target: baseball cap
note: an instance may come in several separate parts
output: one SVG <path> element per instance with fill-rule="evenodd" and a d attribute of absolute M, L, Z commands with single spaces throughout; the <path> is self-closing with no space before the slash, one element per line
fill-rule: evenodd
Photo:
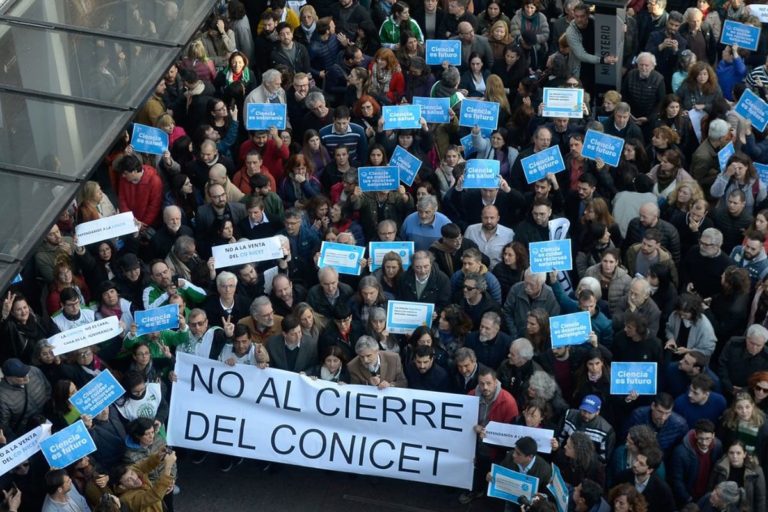
<path fill-rule="evenodd" d="M 26 377 L 30 370 L 30 367 L 17 358 L 11 358 L 4 362 L 2 366 L 2 371 L 5 377 L 14 377 L 21 378 Z"/>
<path fill-rule="evenodd" d="M 582 401 L 579 409 L 587 412 L 593 414 L 599 412 L 602 404 L 601 400 L 598 396 L 594 395 L 586 395 Z"/>

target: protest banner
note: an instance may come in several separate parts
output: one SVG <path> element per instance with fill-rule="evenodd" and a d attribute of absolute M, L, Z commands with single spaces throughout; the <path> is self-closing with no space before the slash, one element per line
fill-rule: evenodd
<path fill-rule="evenodd" d="M 446 123 L 450 122 L 450 98 L 445 97 L 441 98 L 413 97 L 413 104 L 421 106 L 421 116 L 429 123 Z"/>
<path fill-rule="evenodd" d="M 280 259 L 284 257 L 280 241 L 277 237 L 272 237 L 263 239 L 247 240 L 231 244 L 225 244 L 212 247 L 212 255 L 215 261 L 215 268 L 223 268 L 267 260 Z"/>
<path fill-rule="evenodd" d="M 360 275 L 361 271 L 361 260 L 364 256 L 365 248 L 359 246 L 323 241 L 321 247 L 320 257 L 318 264 L 318 268 L 333 267 L 341 274 L 356 275 Z"/>
<path fill-rule="evenodd" d="M 618 166 L 622 154 L 624 143 L 624 139 L 601 133 L 594 130 L 588 130 L 586 134 L 582 150 L 582 156 L 594 160 L 601 157 L 605 164 L 615 167 Z"/>
<path fill-rule="evenodd" d="M 718 160 L 721 173 L 725 171 L 727 167 L 728 161 L 735 153 L 735 148 L 731 141 L 718 152 Z"/>
<path fill-rule="evenodd" d="M 752 123 L 754 129 L 763 132 L 768 124 L 768 104 L 761 98 L 748 88 L 746 88 L 734 109 L 736 113 L 740 115 Z"/>
<path fill-rule="evenodd" d="M 545 87 L 543 91 L 543 106 L 542 117 L 552 117 L 583 118 L 584 113 L 583 109 L 584 97 L 584 90 L 573 88 L 549 88 Z"/>
<path fill-rule="evenodd" d="M 466 162 L 463 182 L 463 189 L 495 189 L 499 188 L 500 161 L 496 160 L 476 159 L 471 159 Z"/>
<path fill-rule="evenodd" d="M 533 428 L 521 425 L 509 424 L 491 421 L 486 426 L 483 441 L 485 443 L 513 448 L 518 440 L 523 437 L 531 437 L 537 444 L 538 452 L 543 453 L 551 453 L 551 442 L 554 436 L 554 431 L 550 429 L 537 428 Z"/>
<path fill-rule="evenodd" d="M 547 486 L 547 488 L 555 499 L 555 502 L 558 512 L 568 512 L 569 495 L 570 495 L 568 487 L 562 476 L 561 472 L 558 466 L 552 463 L 552 477 L 550 482 Z"/>
<path fill-rule="evenodd" d="M 448 40 L 444 39 L 432 40 L 427 39 L 425 46 L 425 56 L 427 65 L 433 66 L 438 66 L 445 62 L 454 66 L 461 66 L 461 41 L 457 40 Z"/>
<path fill-rule="evenodd" d="M 53 346 L 54 355 L 60 355 L 109 340 L 123 333 L 123 329 L 119 326 L 119 321 L 117 316 L 111 316 L 103 319 L 56 334 L 48 339 L 49 343 Z"/>
<path fill-rule="evenodd" d="M 410 240 L 405 242 L 369 242 L 369 263 L 371 272 L 381 268 L 383 257 L 390 252 L 394 252 L 399 255 L 402 261 L 403 267 L 406 271 L 410 266 L 411 261 L 415 248 L 415 244 Z"/>
<path fill-rule="evenodd" d="M 138 123 L 134 123 L 131 139 L 131 145 L 136 152 L 153 154 L 157 155 L 161 155 L 168 150 L 169 140 L 169 135 L 162 129 L 144 125 Z"/>
<path fill-rule="evenodd" d="M 359 186 L 362 192 L 381 192 L 397 190 L 399 186 L 399 168 L 396 166 L 378 166 L 376 167 L 362 167 L 358 168 L 358 180 Z"/>
<path fill-rule="evenodd" d="M 570 345 L 578 345 L 587 342 L 590 334 L 592 330 L 591 325 L 591 320 L 589 312 L 584 311 L 575 313 L 550 317 L 549 321 L 550 325 L 551 341 L 552 348 L 557 348 Z"/>
<path fill-rule="evenodd" d="M 474 146 L 472 142 L 472 135 L 471 133 L 459 139 L 464 151 L 463 155 L 466 160 L 476 152 L 476 148 Z"/>
<path fill-rule="evenodd" d="M 410 188 L 422 164 L 422 161 L 400 146 L 399 145 L 395 148 L 388 164 L 398 167 L 400 181 Z"/>
<path fill-rule="evenodd" d="M 407 129 L 417 129 L 421 128 L 421 106 L 417 105 L 397 105 L 393 106 L 383 106 L 382 111 L 382 116 L 384 120 L 383 128 L 386 130 Z"/>
<path fill-rule="evenodd" d="M 570 239 L 564 239 L 562 240 L 553 240 L 542 242 L 535 242 L 529 243 L 530 260 L 531 272 L 538 273 L 547 273 L 554 270 L 561 271 L 567 271 L 572 269 L 572 252 Z"/>
<path fill-rule="evenodd" d="M 757 171 L 759 179 L 764 184 L 768 185 L 768 164 L 763 164 L 754 162 L 755 167 Z"/>
<path fill-rule="evenodd" d="M 556 144 L 551 147 L 522 159 L 521 162 L 527 183 L 530 184 L 545 178 L 548 173 L 556 173 L 566 169 L 559 146 Z"/>
<path fill-rule="evenodd" d="M 721 43 L 725 45 L 738 45 L 740 48 L 744 48 L 753 51 L 757 50 L 759 41 L 761 28 L 727 19 L 722 26 L 721 39 Z"/>
<path fill-rule="evenodd" d="M 539 479 L 516 471 L 511 470 L 501 465 L 492 464 L 491 473 L 491 479 L 488 486 L 487 492 L 487 496 L 497 498 L 517 504 L 520 497 L 525 497 L 529 503 L 538 490 Z"/>
<path fill-rule="evenodd" d="M 179 325 L 179 304 L 169 304 L 169 305 L 143 310 L 137 310 L 134 314 L 134 321 L 137 326 L 136 336 L 141 336 L 147 334 L 177 328 Z"/>
<path fill-rule="evenodd" d="M 459 125 L 472 128 L 476 126 L 482 129 L 496 130 L 498 125 L 499 113 L 499 104 L 496 102 L 491 102 L 479 100 L 465 99 L 461 103 L 460 110 Z"/>
<path fill-rule="evenodd" d="M 657 391 L 657 362 L 617 362 L 615 361 L 611 363 L 610 395 L 627 395 L 634 391 L 640 395 L 655 395 Z"/>
<path fill-rule="evenodd" d="M 116 238 L 121 236 L 138 232 L 139 228 L 135 220 L 132 212 L 127 212 L 118 214 L 79 224 L 75 228 L 75 233 L 77 241 L 77 245 L 81 247 L 89 245 L 105 240 Z"/>
<path fill-rule="evenodd" d="M 72 405 L 83 415 L 95 416 L 103 410 L 113 403 L 125 393 L 124 389 L 112 374 L 110 370 L 106 369 L 80 389 L 73 395 L 69 399 Z"/>
<path fill-rule="evenodd" d="M 273 126 L 279 130 L 285 129 L 287 121 L 287 105 L 276 103 L 261 104 L 263 103 L 246 103 L 246 115 L 245 122 L 247 130 L 270 130 Z"/>
<path fill-rule="evenodd" d="M 67 467 L 82 458 L 96 450 L 95 444 L 84 424 L 82 420 L 78 421 L 45 439 L 40 442 L 40 448 L 50 467 L 59 469 Z"/>
<path fill-rule="evenodd" d="M 2 476 L 33 456 L 40 450 L 40 442 L 48 438 L 51 434 L 52 424 L 46 423 L 31 430 L 25 434 L 6 444 L 0 447 L 0 476 Z"/>
<path fill-rule="evenodd" d="M 403 301 L 389 300 L 387 303 L 387 317 L 386 326 L 390 333 L 397 334 L 406 334 L 410 335 L 415 329 L 421 326 L 431 327 L 434 308 L 434 304 Z"/>
<path fill-rule="evenodd" d="M 220 362 L 179 353 L 175 369 L 177 379 L 172 390 L 167 442 L 172 446 L 313 468 L 403 479 L 467 489 L 471 488 L 476 439 L 473 428 L 477 421 L 479 402 L 477 397 L 392 387 L 382 390 L 366 386 L 336 384 L 286 371 L 245 365 L 228 366 Z"/>

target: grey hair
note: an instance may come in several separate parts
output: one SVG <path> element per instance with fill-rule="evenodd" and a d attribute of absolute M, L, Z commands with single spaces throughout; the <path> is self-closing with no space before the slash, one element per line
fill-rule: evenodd
<path fill-rule="evenodd" d="M 646 58 L 650 60 L 654 68 L 656 67 L 657 63 L 657 62 L 656 58 L 654 54 L 650 52 L 642 52 L 636 57 L 637 62 L 639 62 L 641 58 Z"/>
<path fill-rule="evenodd" d="M 445 82 L 447 86 L 451 88 L 455 87 L 459 84 L 460 78 L 460 73 L 456 67 L 451 66 L 446 69 L 442 72 L 441 80 Z"/>
<path fill-rule="evenodd" d="M 262 75 L 262 82 L 267 82 L 276 78 L 281 78 L 281 72 L 275 69 L 267 69 Z"/>
<path fill-rule="evenodd" d="M 685 10 L 684 14 L 684 18 L 686 22 L 690 21 L 691 17 L 696 13 L 701 14 L 703 19 L 703 13 L 696 7 L 690 7 Z"/>
<path fill-rule="evenodd" d="M 477 360 L 475 352 L 470 348 L 466 347 L 462 347 L 457 349 L 454 355 L 454 359 L 456 363 L 463 361 L 470 360 L 475 363 Z"/>
<path fill-rule="evenodd" d="M 249 312 L 252 317 L 258 316 L 260 308 L 267 305 L 271 305 L 270 299 L 266 295 L 262 295 L 255 298 L 252 302 L 249 308 Z"/>
<path fill-rule="evenodd" d="M 721 246 L 723 242 L 723 235 L 721 231 L 716 228 L 708 228 L 702 231 L 701 238 L 702 239 L 706 238 L 712 241 L 715 245 Z"/>
<path fill-rule="evenodd" d="M 412 258 L 412 263 L 417 259 L 427 259 L 431 262 L 430 263 L 434 262 L 434 257 L 431 252 L 423 250 L 420 250 L 415 252 Z"/>
<path fill-rule="evenodd" d="M 180 215 L 182 214 L 181 210 L 178 206 L 174 205 L 170 205 L 166 207 L 165 207 L 163 211 L 163 220 L 165 221 L 167 220 L 167 216 L 171 214 L 172 212 L 176 212 Z"/>
<path fill-rule="evenodd" d="M 176 240 L 173 245 L 173 252 L 178 255 L 183 251 L 190 251 L 195 252 L 195 240 L 191 237 L 187 235 L 180 235 Z"/>
<path fill-rule="evenodd" d="M 526 338 L 521 337 L 513 341 L 511 345 L 511 349 L 514 349 L 518 356 L 519 357 L 527 361 L 531 360 L 534 356 L 534 349 L 532 343 Z"/>
<path fill-rule="evenodd" d="M 474 281 L 476 288 L 482 292 L 484 292 L 487 290 L 488 284 L 484 276 L 478 273 L 467 273 L 464 277 L 464 283 L 468 280 Z"/>
<path fill-rule="evenodd" d="M 493 311 L 488 311 L 482 315 L 481 320 L 486 319 L 492 322 L 497 326 L 501 326 L 501 316 L 497 313 Z"/>
<path fill-rule="evenodd" d="M 730 126 L 725 120 L 719 119 L 715 119 L 709 124 L 708 137 L 711 140 L 718 140 L 724 137 L 728 134 L 730 130 Z"/>
<path fill-rule="evenodd" d="M 362 290 L 364 288 L 374 288 L 380 291 L 382 290 L 381 284 L 379 282 L 375 277 L 371 275 L 367 275 L 361 279 L 358 286 L 358 290 Z"/>
<path fill-rule="evenodd" d="M 289 239 L 285 235 L 279 234 L 278 235 L 274 235 L 277 237 L 281 244 L 285 244 L 289 243 Z"/>
<path fill-rule="evenodd" d="M 328 266 L 326 267 L 320 268 L 318 271 L 318 280 L 321 281 L 324 275 L 329 274 L 333 275 L 333 277 L 338 277 L 338 272 L 334 267 Z"/>
<path fill-rule="evenodd" d="M 651 295 L 651 286 L 647 279 L 643 277 L 634 277 L 631 281 L 630 286 L 635 283 L 638 282 L 642 284 L 644 289 L 644 293 L 647 298 Z"/>
<path fill-rule="evenodd" d="M 426 195 L 420 199 L 417 204 L 417 210 L 423 210 L 427 208 L 431 208 L 437 210 L 438 206 L 437 200 L 434 196 L 430 195 Z"/>
<path fill-rule="evenodd" d="M 379 222 L 377 227 L 377 231 L 388 226 L 392 228 L 396 231 L 397 231 L 397 225 L 393 220 L 389 219 L 386 219 Z"/>
<path fill-rule="evenodd" d="M 325 104 L 325 98 L 322 92 L 314 91 L 316 92 L 310 92 L 307 96 L 305 100 L 305 105 L 310 108 L 318 105 L 321 103 Z"/>
<path fill-rule="evenodd" d="M 378 351 L 379 345 L 377 341 L 369 335 L 364 335 L 359 338 L 355 344 L 355 351 L 358 355 L 359 353 L 365 350 L 374 350 Z"/>
<path fill-rule="evenodd" d="M 595 297 L 598 301 L 602 299 L 602 288 L 599 281 L 593 277 L 586 276 L 582 278 L 579 282 L 577 286 L 577 292 L 582 289 L 586 289 L 591 290 Z"/>
<path fill-rule="evenodd" d="M 555 395 L 557 391 L 557 385 L 554 379 L 544 371 L 538 370 L 540 371 L 534 371 L 529 380 L 528 387 L 536 390 L 536 397 L 541 398 L 547 401 L 551 400 Z"/>
<path fill-rule="evenodd" d="M 629 104 L 625 102 L 619 102 L 614 109 L 616 113 L 631 113 L 631 108 Z"/>
<path fill-rule="evenodd" d="M 337 236 L 337 242 L 340 243 L 346 243 L 344 244 L 351 242 L 350 245 L 356 245 L 357 242 L 354 236 L 351 232 L 346 231 L 341 233 Z M 350 239 L 346 241 L 341 241 L 342 237 L 346 238 Z"/>
<path fill-rule="evenodd" d="M 530 267 L 529 267 L 525 270 L 524 275 L 524 279 L 528 277 L 534 278 L 538 283 L 539 284 L 543 285 L 545 283 L 546 279 L 546 274 L 544 273 L 536 273 L 532 272 Z"/>
<path fill-rule="evenodd" d="M 758 337 L 764 340 L 768 341 L 768 330 L 763 326 L 759 324 L 753 324 L 747 329 L 746 336 L 749 337 Z"/>
<path fill-rule="evenodd" d="M 207 319 L 207 314 L 204 309 L 200 308 L 195 308 L 190 311 L 188 318 L 189 319 L 200 317 Z"/>
<path fill-rule="evenodd" d="M 216 283 L 217 287 L 222 285 L 229 281 L 233 281 L 237 284 L 238 280 L 235 274 L 227 271 L 222 271 L 216 278 Z"/>
<path fill-rule="evenodd" d="M 369 321 L 373 320 L 376 321 L 386 321 L 386 312 L 384 308 L 379 307 L 375 307 L 370 309 L 369 314 Z"/>

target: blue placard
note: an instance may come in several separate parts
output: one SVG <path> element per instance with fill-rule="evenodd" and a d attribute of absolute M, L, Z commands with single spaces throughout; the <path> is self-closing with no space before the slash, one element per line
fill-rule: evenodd
<path fill-rule="evenodd" d="M 164 131 L 158 128 L 135 123 L 133 126 L 133 130 L 131 138 L 131 144 L 134 150 L 141 153 L 145 153 L 161 155 L 168 150 L 169 138 L 168 134 Z"/>
<path fill-rule="evenodd" d="M 725 45 L 732 45 L 736 44 L 740 47 L 753 51 L 757 51 L 761 28 L 750 25 L 741 23 L 731 20 L 726 20 L 723 25 L 721 35 L 721 43 Z"/>
<path fill-rule="evenodd" d="M 380 166 L 378 167 L 362 167 L 358 168 L 358 181 L 360 189 L 364 192 L 388 191 L 397 190 L 399 186 L 399 168 L 396 166 Z"/>
<path fill-rule="evenodd" d="M 756 169 L 758 174 L 759 180 L 764 184 L 768 185 L 768 164 L 754 163 Z"/>
<path fill-rule="evenodd" d="M 624 140 L 618 137 L 607 135 L 603 133 L 592 130 L 588 130 L 586 134 L 582 150 L 582 157 L 589 158 L 595 160 L 600 157 L 606 164 L 614 167 L 618 166 L 623 150 Z"/>
<path fill-rule="evenodd" d="M 64 468 L 76 462 L 80 459 L 93 452 L 96 451 L 96 447 L 82 420 L 78 421 L 48 438 L 40 442 L 41 450 L 51 468 Z"/>
<path fill-rule="evenodd" d="M 472 142 L 472 135 L 471 133 L 459 139 L 464 151 L 463 157 L 467 159 L 476 152 L 476 148 L 474 146 Z"/>
<path fill-rule="evenodd" d="M 550 482 L 547 486 L 547 488 L 554 497 L 558 512 L 568 512 L 569 492 L 568 487 L 557 465 L 552 464 L 552 476 Z"/>
<path fill-rule="evenodd" d="M 22 275 L 19 272 L 14 278 L 11 283 L 11 284 L 15 284 L 19 283 L 23 281 Z"/>
<path fill-rule="evenodd" d="M 597 116 L 597 121 L 604 125 L 610 118 L 609 116 Z"/>
<path fill-rule="evenodd" d="M 735 153 L 734 143 L 730 142 L 718 152 L 718 158 L 720 171 L 724 173 L 727 167 L 728 161 Z"/>
<path fill-rule="evenodd" d="M 136 334 L 139 336 L 151 333 L 177 328 L 179 325 L 179 308 L 178 304 L 170 304 L 162 307 L 136 311 L 134 315 L 134 320 L 137 326 L 137 330 Z"/>
<path fill-rule="evenodd" d="M 422 164 L 422 161 L 400 146 L 398 145 L 395 149 L 388 164 L 396 166 L 399 170 L 399 178 L 401 182 L 410 187 L 412 184 Z"/>
<path fill-rule="evenodd" d="M 509 469 L 501 465 L 493 464 L 491 470 L 491 479 L 488 486 L 487 496 L 497 498 L 512 502 L 517 504 L 520 497 L 524 497 L 528 499 L 529 503 L 532 498 L 538 491 L 539 479 L 535 477 Z"/>
<path fill-rule="evenodd" d="M 768 104 L 763 99 L 747 88 L 742 95 L 735 107 L 736 112 L 751 122 L 754 129 L 763 132 L 768 124 Z"/>
<path fill-rule="evenodd" d="M 450 122 L 450 98 L 445 97 L 441 98 L 413 97 L 413 104 L 421 106 L 421 116 L 429 123 L 446 123 Z"/>
<path fill-rule="evenodd" d="M 549 321 L 550 325 L 551 343 L 552 347 L 555 348 L 572 345 L 579 345 L 588 341 L 589 336 L 592 331 L 590 313 L 585 311 L 564 315 L 550 317 Z"/>
<path fill-rule="evenodd" d="M 477 126 L 482 129 L 496 130 L 498 125 L 500 103 L 477 100 L 465 99 L 461 102 L 459 122 L 459 126 L 472 127 Z"/>
<path fill-rule="evenodd" d="M 409 268 L 412 257 L 415 250 L 415 244 L 411 241 L 404 242 L 369 242 L 370 271 L 372 272 L 381 268 L 381 260 L 388 252 L 394 252 L 400 256 L 405 270 Z"/>
<path fill-rule="evenodd" d="M 554 117 L 583 118 L 584 112 L 583 108 L 584 98 L 584 90 L 572 88 L 551 88 L 545 87 L 543 94 L 543 106 L 542 117 Z"/>
<path fill-rule="evenodd" d="M 390 333 L 397 334 L 405 334 L 410 335 L 417 328 L 422 326 L 431 327 L 432 319 L 434 311 L 434 304 L 403 301 L 389 300 L 387 303 L 387 317 L 386 326 Z"/>
<path fill-rule="evenodd" d="M 473 159 L 466 162 L 465 171 L 463 177 L 463 189 L 495 189 L 499 188 L 500 162 L 497 160 Z"/>
<path fill-rule="evenodd" d="M 269 130 L 274 127 L 281 131 L 286 128 L 287 110 L 286 104 L 272 103 L 267 104 L 257 103 L 246 103 L 246 115 L 245 122 L 247 130 Z"/>
<path fill-rule="evenodd" d="M 384 120 L 383 128 L 386 130 L 405 129 L 419 129 L 421 126 L 421 105 L 397 105 L 395 106 L 384 106 L 382 116 Z"/>
<path fill-rule="evenodd" d="M 527 183 L 530 184 L 545 178 L 548 173 L 556 173 L 566 169 L 559 146 L 556 144 L 549 148 L 522 159 L 521 162 Z"/>
<path fill-rule="evenodd" d="M 530 263 L 531 272 L 538 273 L 547 273 L 553 271 L 567 271 L 572 270 L 572 248 L 570 239 L 564 239 L 541 242 L 535 242 L 529 243 Z"/>
<path fill-rule="evenodd" d="M 611 363 L 611 372 L 610 395 L 627 395 L 634 391 L 640 395 L 655 395 L 657 392 L 657 362 L 614 362 Z"/>
<path fill-rule="evenodd" d="M 360 275 L 361 271 L 360 260 L 364 257 L 365 248 L 360 246 L 344 244 L 332 242 L 323 242 L 321 248 L 320 258 L 317 265 L 321 268 L 328 266 L 333 267 L 341 274 L 356 275 Z"/>
<path fill-rule="evenodd" d="M 89 382 L 73 395 L 69 399 L 73 406 L 83 415 L 96 416 L 123 395 L 125 391 L 109 370 L 104 370 L 95 378 Z"/>
<path fill-rule="evenodd" d="M 461 66 L 461 40 L 426 40 L 425 54 L 427 65 L 442 65 L 443 62 L 447 62 L 452 66 Z"/>

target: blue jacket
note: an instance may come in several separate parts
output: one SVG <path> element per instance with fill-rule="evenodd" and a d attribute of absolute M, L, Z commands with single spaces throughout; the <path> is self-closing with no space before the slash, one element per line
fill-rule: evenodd
<path fill-rule="evenodd" d="M 657 440 L 662 451 L 666 452 L 674 447 L 689 430 L 686 420 L 679 414 L 672 412 L 670 416 L 661 428 L 656 427 L 651 417 L 651 406 L 644 406 L 638 408 L 633 411 L 624 429 L 624 436 L 632 426 L 641 424 L 650 426 L 656 433 Z"/>
<path fill-rule="evenodd" d="M 598 338 L 599 343 L 609 349 L 610 349 L 613 343 L 613 332 L 612 321 L 609 319 L 598 309 L 597 314 L 591 317 L 592 328 Z M 556 282 L 551 286 L 557 300 L 561 308 L 561 314 L 567 314 L 579 312 L 581 311 L 577 300 L 565 294 L 560 283 Z"/>
<path fill-rule="evenodd" d="M 279 234 L 285 235 L 291 242 L 291 247 L 299 253 L 294 256 L 296 256 L 306 263 L 312 263 L 314 255 L 320 248 L 320 240 L 318 235 L 310 228 L 302 224 L 298 237 L 293 237 L 289 236 L 285 229 L 281 230 Z"/>
<path fill-rule="evenodd" d="M 695 482 L 698 471 L 699 460 L 693 443 L 695 443 L 695 431 L 691 430 L 684 438 L 682 443 L 675 447 L 670 463 L 669 477 L 669 481 L 678 506 L 681 507 L 699 497 L 693 497 L 689 492 Z M 722 455 L 722 444 L 716 437 L 709 451 L 712 471 L 715 465 Z"/>
<path fill-rule="evenodd" d="M 714 392 L 710 392 L 710 396 L 706 403 L 702 405 L 698 405 L 691 403 L 686 392 L 675 398 L 674 411 L 684 417 L 689 425 L 694 425 L 698 419 L 708 419 L 717 424 L 718 420 L 727 407 L 726 400 L 722 394 Z"/>
<path fill-rule="evenodd" d="M 733 87 L 738 83 L 743 82 L 747 74 L 747 68 L 742 58 L 737 57 L 730 63 L 721 59 L 717 66 L 716 74 L 724 97 L 729 101 L 733 101 Z"/>

